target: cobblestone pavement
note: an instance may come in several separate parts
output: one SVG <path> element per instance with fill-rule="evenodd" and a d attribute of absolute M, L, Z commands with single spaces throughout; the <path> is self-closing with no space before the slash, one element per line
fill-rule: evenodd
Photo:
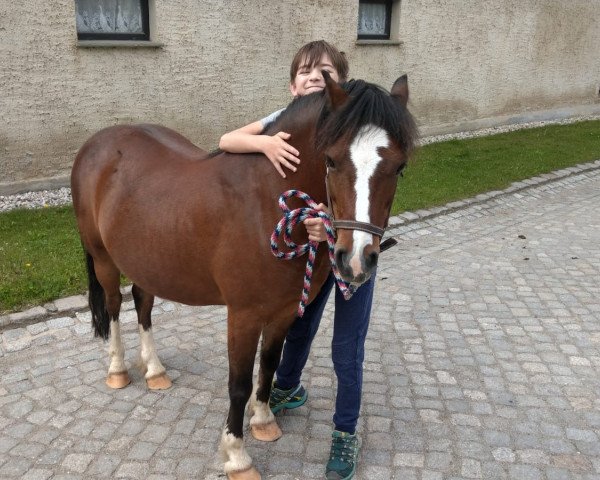
<path fill-rule="evenodd" d="M 439 480 L 444 479 L 600 480 L 600 170 L 592 169 L 526 190 L 487 197 L 456 210 L 401 225 L 394 230 L 400 245 L 382 254 L 373 315 L 367 343 L 362 414 L 359 431 L 363 442 L 357 479 Z M 107 367 L 107 346 L 91 336 L 88 311 L 3 330 L 0 339 L 0 479 L 86 479 L 90 478 L 223 479 L 216 451 L 227 408 L 226 328 L 224 307 L 191 308 L 164 301 L 155 307 L 155 333 L 161 357 L 175 383 L 171 390 L 163 392 L 148 392 L 139 373 L 132 369 L 133 385 L 113 392 L 103 385 Z M 303 379 L 310 396 L 305 406 L 278 417 L 285 436 L 271 445 L 247 439 L 249 450 L 265 479 L 320 479 L 328 454 L 334 393 L 334 376 L 330 359 L 331 309 L 329 305 Z M 128 364 L 134 364 L 139 343 L 133 305 L 129 302 L 122 317 Z"/>

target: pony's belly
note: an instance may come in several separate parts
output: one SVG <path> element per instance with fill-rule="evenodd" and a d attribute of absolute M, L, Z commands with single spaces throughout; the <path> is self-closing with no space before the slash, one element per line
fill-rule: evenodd
<path fill-rule="evenodd" d="M 133 282 L 149 293 L 162 298 L 190 305 L 214 305 L 223 304 L 223 299 L 219 289 L 208 269 L 207 264 L 194 256 L 186 255 L 173 255 L 157 249 L 149 249 L 140 244 L 129 248 L 108 249 L 116 265 L 123 274 Z"/>
<path fill-rule="evenodd" d="M 218 289 L 211 278 L 183 278 L 179 275 L 165 275 L 153 273 L 149 274 L 145 272 L 138 275 L 135 271 L 132 275 L 125 274 L 131 281 L 153 295 L 165 299 L 189 305 L 219 305 L 224 304 L 223 299 Z"/>

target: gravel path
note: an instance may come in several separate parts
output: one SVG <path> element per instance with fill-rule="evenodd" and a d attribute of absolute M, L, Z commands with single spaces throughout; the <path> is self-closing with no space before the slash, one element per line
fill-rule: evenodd
<path fill-rule="evenodd" d="M 8 211 L 13 209 L 22 208 L 43 208 L 49 206 L 57 206 L 71 203 L 70 189 L 66 187 L 55 190 L 51 190 L 35 191 L 19 194 L 4 196 L 0 196 L 0 212 Z M 537 128 L 545 125 L 556 124 L 569 124 L 587 120 L 593 120 L 600 119 L 600 115 L 592 115 L 590 116 L 581 116 L 555 121 L 543 121 L 499 126 L 472 131 L 424 137 L 420 139 L 420 144 L 422 145 L 455 139 L 461 139 L 492 135 L 502 133 L 529 128 Z"/>

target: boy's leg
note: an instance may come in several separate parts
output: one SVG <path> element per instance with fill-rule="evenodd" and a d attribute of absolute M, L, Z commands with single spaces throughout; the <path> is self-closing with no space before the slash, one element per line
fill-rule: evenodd
<path fill-rule="evenodd" d="M 336 300 L 332 346 L 332 357 L 338 382 L 338 388 L 336 398 L 336 407 L 333 419 L 335 427 L 332 437 L 330 456 L 325 469 L 327 480 L 345 480 L 353 478 L 356 470 L 359 445 L 357 436 L 355 431 L 360 409 L 362 389 L 362 366 L 364 358 L 364 347 L 370 316 L 375 278 L 375 271 L 370 280 L 361 286 L 354 294 L 350 300 L 345 301 L 342 294 L 336 288 Z"/>
<path fill-rule="evenodd" d="M 294 388 L 300 384 L 300 379 L 302 371 L 307 361 L 310 350 L 311 344 L 318 329 L 322 315 L 334 282 L 334 276 L 330 274 L 317 296 L 306 308 L 303 317 L 296 319 L 286 337 L 281 360 L 276 372 L 276 384 L 279 389 L 285 390 Z"/>
<path fill-rule="evenodd" d="M 354 434 L 359 414 L 361 402 L 364 353 L 364 348 L 370 317 L 376 272 L 374 272 L 370 279 L 357 290 L 348 302 L 336 287 L 335 305 L 334 328 L 332 343 L 332 357 L 338 382 L 335 413 L 333 419 L 336 430 Z"/>

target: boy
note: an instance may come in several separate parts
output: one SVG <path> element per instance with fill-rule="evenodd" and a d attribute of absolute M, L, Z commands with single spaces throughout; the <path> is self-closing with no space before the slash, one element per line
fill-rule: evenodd
<path fill-rule="evenodd" d="M 349 480 L 355 475 L 358 450 L 358 441 L 356 430 L 360 407 L 362 387 L 362 366 L 364 358 L 364 345 L 370 317 L 375 274 L 370 280 L 361 286 L 349 301 L 345 301 L 336 285 L 335 292 L 335 305 L 334 328 L 332 343 L 332 358 L 338 383 L 330 457 L 326 467 L 326 478 L 330 480 Z M 280 364 L 278 368 L 269 403 L 273 413 L 286 409 L 297 408 L 305 403 L 308 395 L 300 382 L 301 373 L 307 361 L 312 341 L 317 331 L 326 302 L 335 283 L 334 277 L 331 273 L 318 295 L 307 307 L 303 317 L 296 319 L 286 338 Z M 237 153 L 261 152 L 268 158 L 282 177 L 286 178 L 285 169 L 295 172 L 300 164 L 299 152 L 285 141 L 291 136 L 283 131 L 271 136 L 261 134 L 266 125 L 274 121 L 283 109 L 264 118 L 222 136 L 219 145 L 222 150 Z M 294 57 L 290 71 L 290 90 L 293 96 L 300 96 L 323 90 L 325 85 L 321 71 L 326 69 L 336 82 L 346 82 L 348 73 L 348 63 L 343 53 L 324 41 L 314 41 L 303 46 Z M 310 241 L 326 241 L 326 234 L 320 218 L 311 218 L 304 221 Z M 326 208 L 322 203 L 320 209 Z"/>

